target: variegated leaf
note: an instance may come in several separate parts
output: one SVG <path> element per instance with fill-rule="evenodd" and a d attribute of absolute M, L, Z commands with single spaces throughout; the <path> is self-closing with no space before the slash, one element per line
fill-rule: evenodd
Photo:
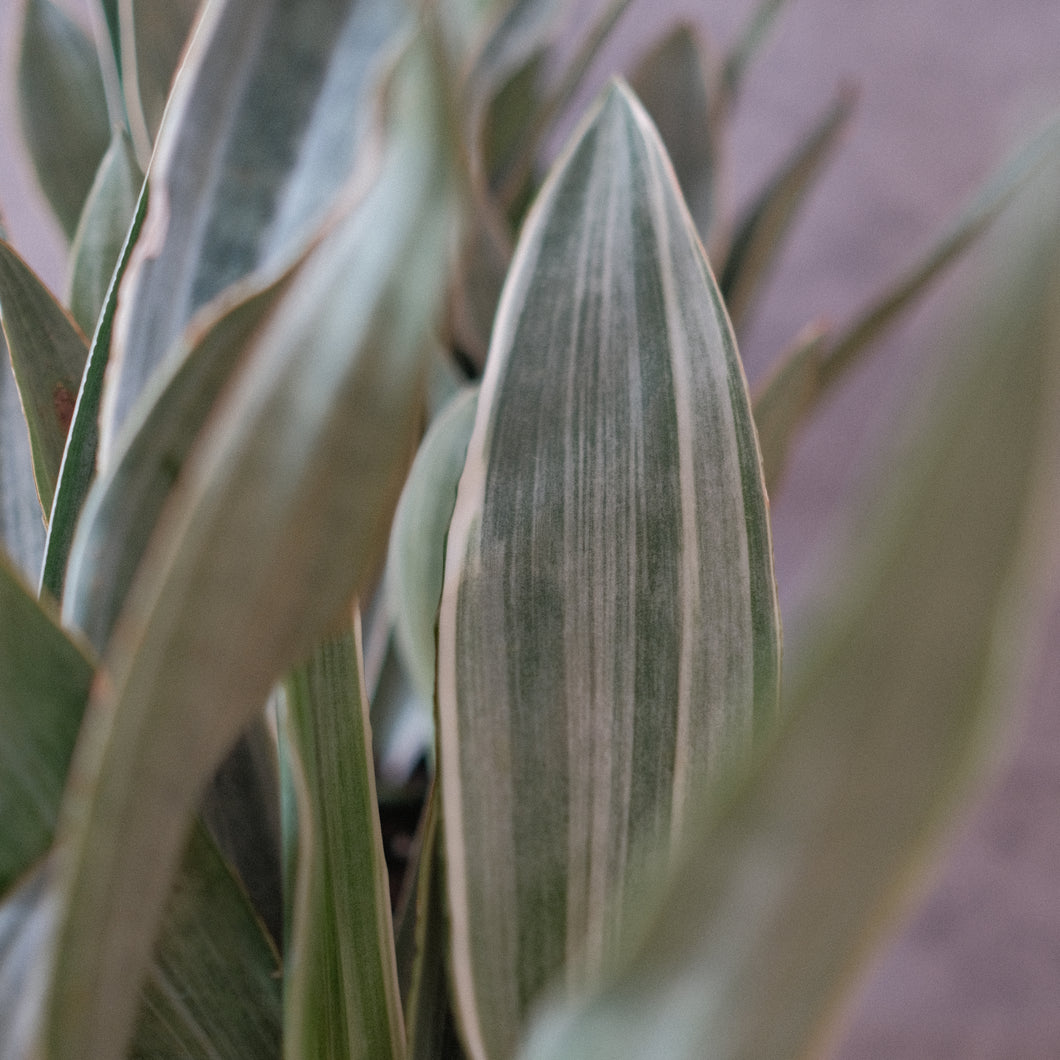
<path fill-rule="evenodd" d="M 57 837 L 56 928 L 40 1026 L 40 1045 L 56 1058 L 90 1055 L 99 1060 L 122 1057 L 131 1033 L 137 993 L 195 805 L 209 777 L 242 729 L 258 714 L 275 679 L 313 647 L 380 562 L 421 401 L 430 337 L 440 305 L 444 261 L 452 243 L 455 202 L 449 157 L 438 132 L 450 119 L 432 58 L 421 40 L 411 48 L 389 86 L 393 122 L 380 177 L 321 240 L 249 343 L 240 373 L 211 417 L 182 475 L 181 488 L 157 534 L 107 650 L 108 681 L 97 684 Z"/>
<path fill-rule="evenodd" d="M 540 1019 L 522 1060 L 694 1060 L 779 1059 L 826 1056 L 837 1016 L 871 944 L 906 902 L 941 834 L 984 767 L 994 763 L 1040 645 L 1060 576 L 1060 229 L 1055 165 L 1022 211 L 1014 233 L 992 249 L 996 265 L 951 343 L 946 373 L 923 393 L 914 430 L 901 432 L 885 475 L 858 504 L 854 535 L 833 561 L 830 583 L 805 625 L 778 738 L 726 800 L 704 810 L 668 886 L 656 895 L 641 938 L 599 994 L 573 1009 L 558 1007 Z"/>
<path fill-rule="evenodd" d="M 439 627 L 439 761 L 457 1015 L 471 1057 L 510 1055 L 526 1012 L 561 968 L 571 989 L 591 981 L 627 931 L 622 909 L 651 859 L 664 854 L 680 830 L 688 799 L 744 759 L 777 708 L 779 636 L 766 501 L 744 378 L 720 297 L 656 131 L 626 87 L 615 83 L 576 136 L 528 218 L 502 301 L 449 535 Z"/>
<path fill-rule="evenodd" d="M 123 283 L 115 352 L 101 418 L 101 465 L 105 467 L 118 430 L 155 367 L 171 349 L 196 310 L 259 266 L 275 275 L 299 253 L 351 174 L 366 125 L 366 90 L 379 63 L 382 45 L 399 25 L 405 9 L 391 0 L 217 0 L 205 8 L 177 78 L 151 166 L 152 200 L 142 239 Z"/>

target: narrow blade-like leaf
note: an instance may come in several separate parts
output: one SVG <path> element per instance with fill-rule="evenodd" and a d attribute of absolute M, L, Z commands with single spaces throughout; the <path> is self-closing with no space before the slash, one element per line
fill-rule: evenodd
<path fill-rule="evenodd" d="M 730 49 L 725 61 L 724 72 L 724 83 L 726 92 L 730 100 L 738 95 L 747 69 L 766 41 L 776 19 L 788 0 L 759 0 L 749 20 Z"/>
<path fill-rule="evenodd" d="M 387 870 L 384 858 L 374 780 L 367 697 L 361 676 L 359 636 L 351 630 L 320 645 L 309 662 L 295 669 L 285 682 L 289 739 L 285 744 L 293 755 L 291 776 L 300 780 L 298 877 L 290 949 L 285 961 L 285 1039 L 287 1056 L 377 1060 L 405 1056 L 405 1036 L 396 972 Z"/>
<path fill-rule="evenodd" d="M 102 463 L 149 376 L 173 345 L 196 310 L 260 265 L 275 272 L 298 253 L 350 176 L 366 124 L 365 99 L 382 45 L 399 23 L 403 9 L 391 0 L 256 0 L 220 0 L 205 8 L 181 69 L 151 168 L 153 200 L 143 240 L 123 284 L 117 346 L 102 417 Z"/>
<path fill-rule="evenodd" d="M 139 199 L 143 177 L 135 158 L 130 139 L 123 129 L 116 128 L 109 148 L 101 163 L 86 201 L 71 250 L 71 270 L 68 299 L 71 315 L 86 335 L 93 335 Z"/>
<path fill-rule="evenodd" d="M 439 761 L 457 1015 L 471 1057 L 509 1055 L 525 1014 L 561 967 L 572 990 L 593 979 L 626 930 L 621 908 L 646 865 L 680 833 L 688 795 L 747 757 L 754 736 L 772 721 L 777 701 L 779 638 L 766 503 L 744 379 L 721 300 L 656 132 L 626 87 L 613 85 L 560 163 L 526 223 L 500 309 L 449 536 L 439 627 Z"/>
<path fill-rule="evenodd" d="M 109 357 L 118 287 L 140 233 L 148 200 L 148 185 L 145 181 L 116 267 L 109 284 L 83 372 L 63 455 L 50 518 L 41 577 L 41 590 L 50 592 L 56 599 L 61 598 L 65 571 L 71 543 L 81 508 L 95 475 L 99 433 L 98 417 L 105 372 Z"/>
<path fill-rule="evenodd" d="M 544 1019 L 524 1058 L 567 1058 L 782 1058 L 828 1056 L 827 1025 L 866 950 L 904 900 L 922 859 L 985 759 L 994 763 L 1000 734 L 1013 729 L 997 716 L 1010 710 L 1041 633 L 1043 604 L 1054 603 L 1060 564 L 1060 479 L 1060 227 L 1054 170 L 1040 197 L 1028 201 L 1013 242 L 1001 251 L 973 318 L 955 343 L 947 372 L 922 408 L 919 430 L 897 447 L 890 472 L 858 526 L 856 551 L 835 563 L 836 581 L 827 609 L 809 618 L 800 668 L 789 686 L 784 728 L 755 769 L 725 802 L 704 816 L 636 951 L 600 996 L 575 1013 Z"/>
<path fill-rule="evenodd" d="M 43 283 L 9 244 L 0 239 L 0 315 L 29 431 L 35 479 L 41 506 L 45 514 L 50 512 L 61 461 L 88 352 L 85 336 Z"/>
<path fill-rule="evenodd" d="M 439 139 L 445 97 L 421 47 L 411 50 L 390 87 L 396 121 L 379 180 L 308 257 L 289 289 L 253 338 L 242 370 L 213 414 L 185 468 L 179 494 L 161 525 L 107 650 L 108 682 L 98 688 L 59 838 L 58 920 L 41 1034 L 51 1057 L 89 1056 L 103 1060 L 122 1056 L 130 1034 L 136 996 L 191 814 L 206 782 L 241 730 L 258 713 L 278 675 L 310 650 L 358 588 L 363 589 L 381 559 L 415 424 L 456 209 L 448 158 Z"/>
<path fill-rule="evenodd" d="M 706 243 L 716 211 L 717 182 L 720 163 L 720 139 L 718 125 L 717 85 L 708 72 L 706 46 L 693 24 L 680 24 L 660 40 L 640 62 L 629 82 L 654 122 L 666 147 L 684 196 L 702 239 Z"/>
<path fill-rule="evenodd" d="M 19 102 L 22 131 L 42 189 L 68 238 L 73 238 L 84 203 L 110 139 L 110 127 L 103 85 L 94 47 L 77 24 L 50 0 L 27 0 L 19 64 Z"/>
<path fill-rule="evenodd" d="M 738 226 L 721 273 L 720 284 L 731 320 L 737 329 L 743 325 L 784 245 L 785 238 L 802 205 L 836 146 L 852 112 L 855 93 L 844 88 L 829 109 L 748 209 L 745 217 Z"/>

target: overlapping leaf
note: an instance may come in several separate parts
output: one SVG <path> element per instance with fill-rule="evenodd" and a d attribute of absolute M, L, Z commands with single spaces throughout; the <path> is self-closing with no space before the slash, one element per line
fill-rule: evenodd
<path fill-rule="evenodd" d="M 117 432 L 155 367 L 175 343 L 196 309 L 259 266 L 276 271 L 294 256 L 350 175 L 365 126 L 365 92 L 383 44 L 401 20 L 402 8 L 391 0 L 220 0 L 205 9 L 177 81 L 151 169 L 152 203 L 142 240 L 123 284 L 117 346 L 102 419 L 101 459 L 104 466 Z"/>
<path fill-rule="evenodd" d="M 904 898 L 915 869 L 986 754 L 991 761 L 1002 727 L 997 714 L 1009 711 L 1041 630 L 1042 604 L 1055 600 L 1060 558 L 1056 528 L 1060 510 L 1060 218 L 1054 167 L 1037 197 L 1027 200 L 1014 240 L 1004 245 L 971 319 L 962 328 L 945 376 L 922 405 L 919 430 L 898 447 L 890 474 L 876 494 L 825 610 L 809 619 L 799 673 L 788 684 L 786 725 L 755 769 L 726 801 L 704 815 L 638 946 L 601 994 L 576 1011 L 555 1011 L 541 1022 L 524 1056 L 533 1060 L 657 1057 L 661 1060 L 825 1055 L 829 1017 L 872 937 Z"/>
<path fill-rule="evenodd" d="M 292 773 L 299 781 L 298 874 L 285 976 L 285 1035 L 287 1056 L 382 1059 L 405 1056 L 405 1037 L 395 964 L 387 869 L 384 859 L 374 781 L 367 698 L 361 675 L 359 637 L 352 629 L 321 644 L 309 662 L 296 668 L 284 683 Z"/>
<path fill-rule="evenodd" d="M 451 245 L 454 195 L 438 131 L 446 121 L 437 110 L 446 100 L 418 47 L 390 88 L 396 121 L 379 180 L 311 254 L 248 348 L 243 368 L 203 433 L 107 651 L 110 680 L 98 689 L 61 828 L 58 926 L 41 1034 L 52 1056 L 121 1057 L 131 1029 L 136 993 L 192 811 L 205 782 L 241 729 L 260 709 L 277 674 L 308 651 L 379 562 L 414 429 L 447 251 Z"/>
<path fill-rule="evenodd" d="M 37 492 L 43 512 L 50 513 L 55 487 L 88 352 L 87 342 L 78 327 L 41 281 L 9 244 L 0 240 L 0 314 L 29 432 Z"/>
<path fill-rule="evenodd" d="M 748 755 L 753 740 L 772 720 L 777 698 L 779 637 L 765 497 L 744 379 L 720 298 L 655 130 L 627 89 L 614 85 L 562 160 L 528 219 L 500 308 L 449 537 L 439 628 L 439 756 L 457 1015 L 472 1057 L 509 1054 L 525 1013 L 563 966 L 571 989 L 592 980 L 626 931 L 622 908 L 646 864 L 679 835 L 688 797 Z"/>

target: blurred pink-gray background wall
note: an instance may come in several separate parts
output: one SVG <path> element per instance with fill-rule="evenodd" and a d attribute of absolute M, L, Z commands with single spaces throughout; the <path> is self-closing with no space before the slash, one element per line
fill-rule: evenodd
<path fill-rule="evenodd" d="M 842 322 L 926 246 L 1005 154 L 1060 104 L 1060 0 L 791 0 L 747 81 L 728 158 L 728 195 L 737 204 L 746 201 L 846 80 L 858 86 L 861 95 L 851 132 L 800 221 L 742 348 L 750 377 L 756 379 L 805 322 L 822 317 Z M 999 768 L 941 855 L 905 925 L 868 969 L 837 1049 L 838 1060 L 1046 1060 L 1060 1056 L 1060 651 L 1047 651 Z M 818 579 L 827 578 L 835 519 L 856 496 L 858 483 L 938 344 L 938 337 L 960 312 L 962 290 L 975 270 L 974 258 L 947 278 L 839 393 L 801 442 L 788 480 L 773 502 L 778 575 L 787 628 L 797 632 L 799 607 Z M 52 285 L 64 284 L 62 243 L 17 149 L 14 76 L 21 0 L 0 0 L 0 202 L 14 244 Z M 597 84 L 651 43 L 658 29 L 678 16 L 699 22 L 717 43 L 730 40 L 753 6 L 753 0 L 635 0 L 593 76 Z M 1060 647 L 1060 610 L 1049 632 L 1049 644 Z M 82 0 L 64 0 L 63 7 L 83 15 Z"/>

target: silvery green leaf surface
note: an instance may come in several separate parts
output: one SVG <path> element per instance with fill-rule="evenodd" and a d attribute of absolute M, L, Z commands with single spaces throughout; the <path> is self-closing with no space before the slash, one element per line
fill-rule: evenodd
<path fill-rule="evenodd" d="M 38 181 L 67 238 L 73 238 L 85 200 L 110 139 L 109 117 L 95 49 L 78 25 L 50 0 L 28 0 L 25 10 L 18 75 L 19 107 L 22 133 L 34 165 Z"/>
<path fill-rule="evenodd" d="M 422 696 L 413 684 L 403 657 L 392 634 L 388 639 L 379 678 L 371 699 L 370 715 L 378 790 L 381 799 L 406 797 L 408 784 L 421 766 L 434 767 L 434 745 L 433 690 L 429 697 Z"/>
<path fill-rule="evenodd" d="M 630 80 L 631 86 L 654 122 L 666 147 L 684 196 L 702 239 L 706 243 L 717 208 L 716 203 L 720 148 L 717 95 L 721 89 L 710 72 L 706 44 L 693 24 L 684 23 L 677 26 L 642 58 Z"/>
<path fill-rule="evenodd" d="M 774 719 L 778 694 L 779 634 L 765 494 L 745 383 L 724 309 L 657 133 L 629 90 L 616 82 L 593 111 L 554 170 L 526 222 L 500 308 L 449 535 L 439 623 L 438 675 L 439 769 L 456 1014 L 471 1057 L 510 1055 L 529 1009 L 561 970 L 571 991 L 590 983 L 627 933 L 623 907 L 649 867 L 681 833 L 688 800 L 742 762 Z"/>
<path fill-rule="evenodd" d="M 121 78 L 125 99 L 125 107 L 137 151 L 145 164 L 159 128 L 173 79 L 200 5 L 199 0 L 118 0 L 119 31 L 122 43 L 120 50 Z"/>
<path fill-rule="evenodd" d="M 0 330 L 0 542 L 24 578 L 34 578 L 39 569 L 44 548 L 45 528 L 36 494 L 28 430 L 2 330 Z"/>
<path fill-rule="evenodd" d="M 99 431 L 98 417 L 104 377 L 109 356 L 118 287 L 141 229 L 148 199 L 148 183 L 144 181 L 117 265 L 110 280 L 88 354 L 64 450 L 53 502 L 40 578 L 41 588 L 61 600 L 66 566 L 72 539 L 84 499 L 95 476 Z"/>
<path fill-rule="evenodd" d="M 70 548 L 63 598 L 64 623 L 82 631 L 99 652 L 103 651 L 164 507 L 223 387 L 229 382 L 245 356 L 248 342 L 284 289 L 285 278 L 219 308 L 217 319 L 206 318 L 190 329 L 153 382 L 152 391 L 140 406 L 142 420 L 130 422 L 117 454 L 89 491 Z"/>
<path fill-rule="evenodd" d="M 52 840 L 62 790 L 95 668 L 83 649 L 72 642 L 4 558 L 0 555 L 0 895 L 4 894 L 21 874 L 46 852 Z"/>
<path fill-rule="evenodd" d="M 123 129 L 115 128 L 109 148 L 104 156 L 86 201 L 71 248 L 69 285 L 67 302 L 71 314 L 86 336 L 93 335 L 139 199 L 143 178 L 133 152 L 131 140 Z"/>
<path fill-rule="evenodd" d="M 435 70 L 419 44 L 408 51 L 388 87 L 392 124 L 379 177 L 320 240 L 249 344 L 242 369 L 213 413 L 183 471 L 180 489 L 159 527 L 107 649 L 108 682 L 96 687 L 57 841 L 56 924 L 40 1044 L 55 1059 L 89 1054 L 100 1060 L 122 1057 L 131 1032 L 135 1001 L 192 812 L 208 778 L 242 729 L 261 710 L 275 679 L 312 649 L 356 592 L 365 588 L 380 561 L 421 405 L 424 378 L 456 213 L 450 158 L 438 133 L 449 120 Z"/>
<path fill-rule="evenodd" d="M 824 166 L 830 158 L 852 113 L 854 93 L 844 88 L 831 106 L 748 208 L 735 233 L 720 276 L 720 284 L 729 314 L 737 331 L 745 323 L 782 248 L 800 207 L 814 187 Z"/>
<path fill-rule="evenodd" d="M 288 753 L 292 755 L 290 775 L 298 793 L 298 869 L 289 948 L 285 958 L 285 1047 L 287 1056 L 377 1060 L 406 1056 L 405 1035 L 396 971 L 387 869 L 384 858 L 374 780 L 367 697 L 361 672 L 359 636 L 351 629 L 324 642 L 285 679 Z"/>
<path fill-rule="evenodd" d="M 922 390 L 914 429 L 901 434 L 885 474 L 870 485 L 845 553 L 837 556 L 826 601 L 807 618 L 794 676 L 786 678 L 785 723 L 754 769 L 723 800 L 702 814 L 640 940 L 599 993 L 573 1008 L 556 1007 L 538 1022 L 524 1060 L 560 1058 L 784 1058 L 827 1056 L 832 1020 L 869 948 L 905 903 L 930 851 L 983 767 L 994 763 L 1040 641 L 1044 606 L 1054 602 L 1060 574 L 1060 479 L 1060 224 L 1055 167 L 1023 209 L 1007 240 L 991 247 L 991 269 L 952 341 L 946 373 Z"/>
<path fill-rule="evenodd" d="M 29 432 L 35 482 L 42 511 L 49 513 L 88 350 L 84 335 L 43 283 L 10 245 L 0 239 L 0 316 Z"/>
<path fill-rule="evenodd" d="M 478 388 L 467 388 L 457 395 L 436 419 L 421 444 L 401 496 L 391 533 L 386 578 L 388 605 L 402 653 L 417 693 L 430 704 L 434 702 L 436 659 L 437 617 L 442 588 L 446 538 L 456 499 L 456 492 L 477 410 Z"/>
<path fill-rule="evenodd" d="M 367 97 L 386 42 L 398 27 L 405 10 L 390 0 L 216 0 L 204 9 L 175 85 L 151 169 L 152 201 L 142 238 L 123 283 L 115 352 L 102 415 L 101 462 L 105 467 L 116 435 L 157 364 L 171 349 L 196 310 L 257 267 L 274 274 L 297 255 L 351 174 L 367 127 Z"/>

